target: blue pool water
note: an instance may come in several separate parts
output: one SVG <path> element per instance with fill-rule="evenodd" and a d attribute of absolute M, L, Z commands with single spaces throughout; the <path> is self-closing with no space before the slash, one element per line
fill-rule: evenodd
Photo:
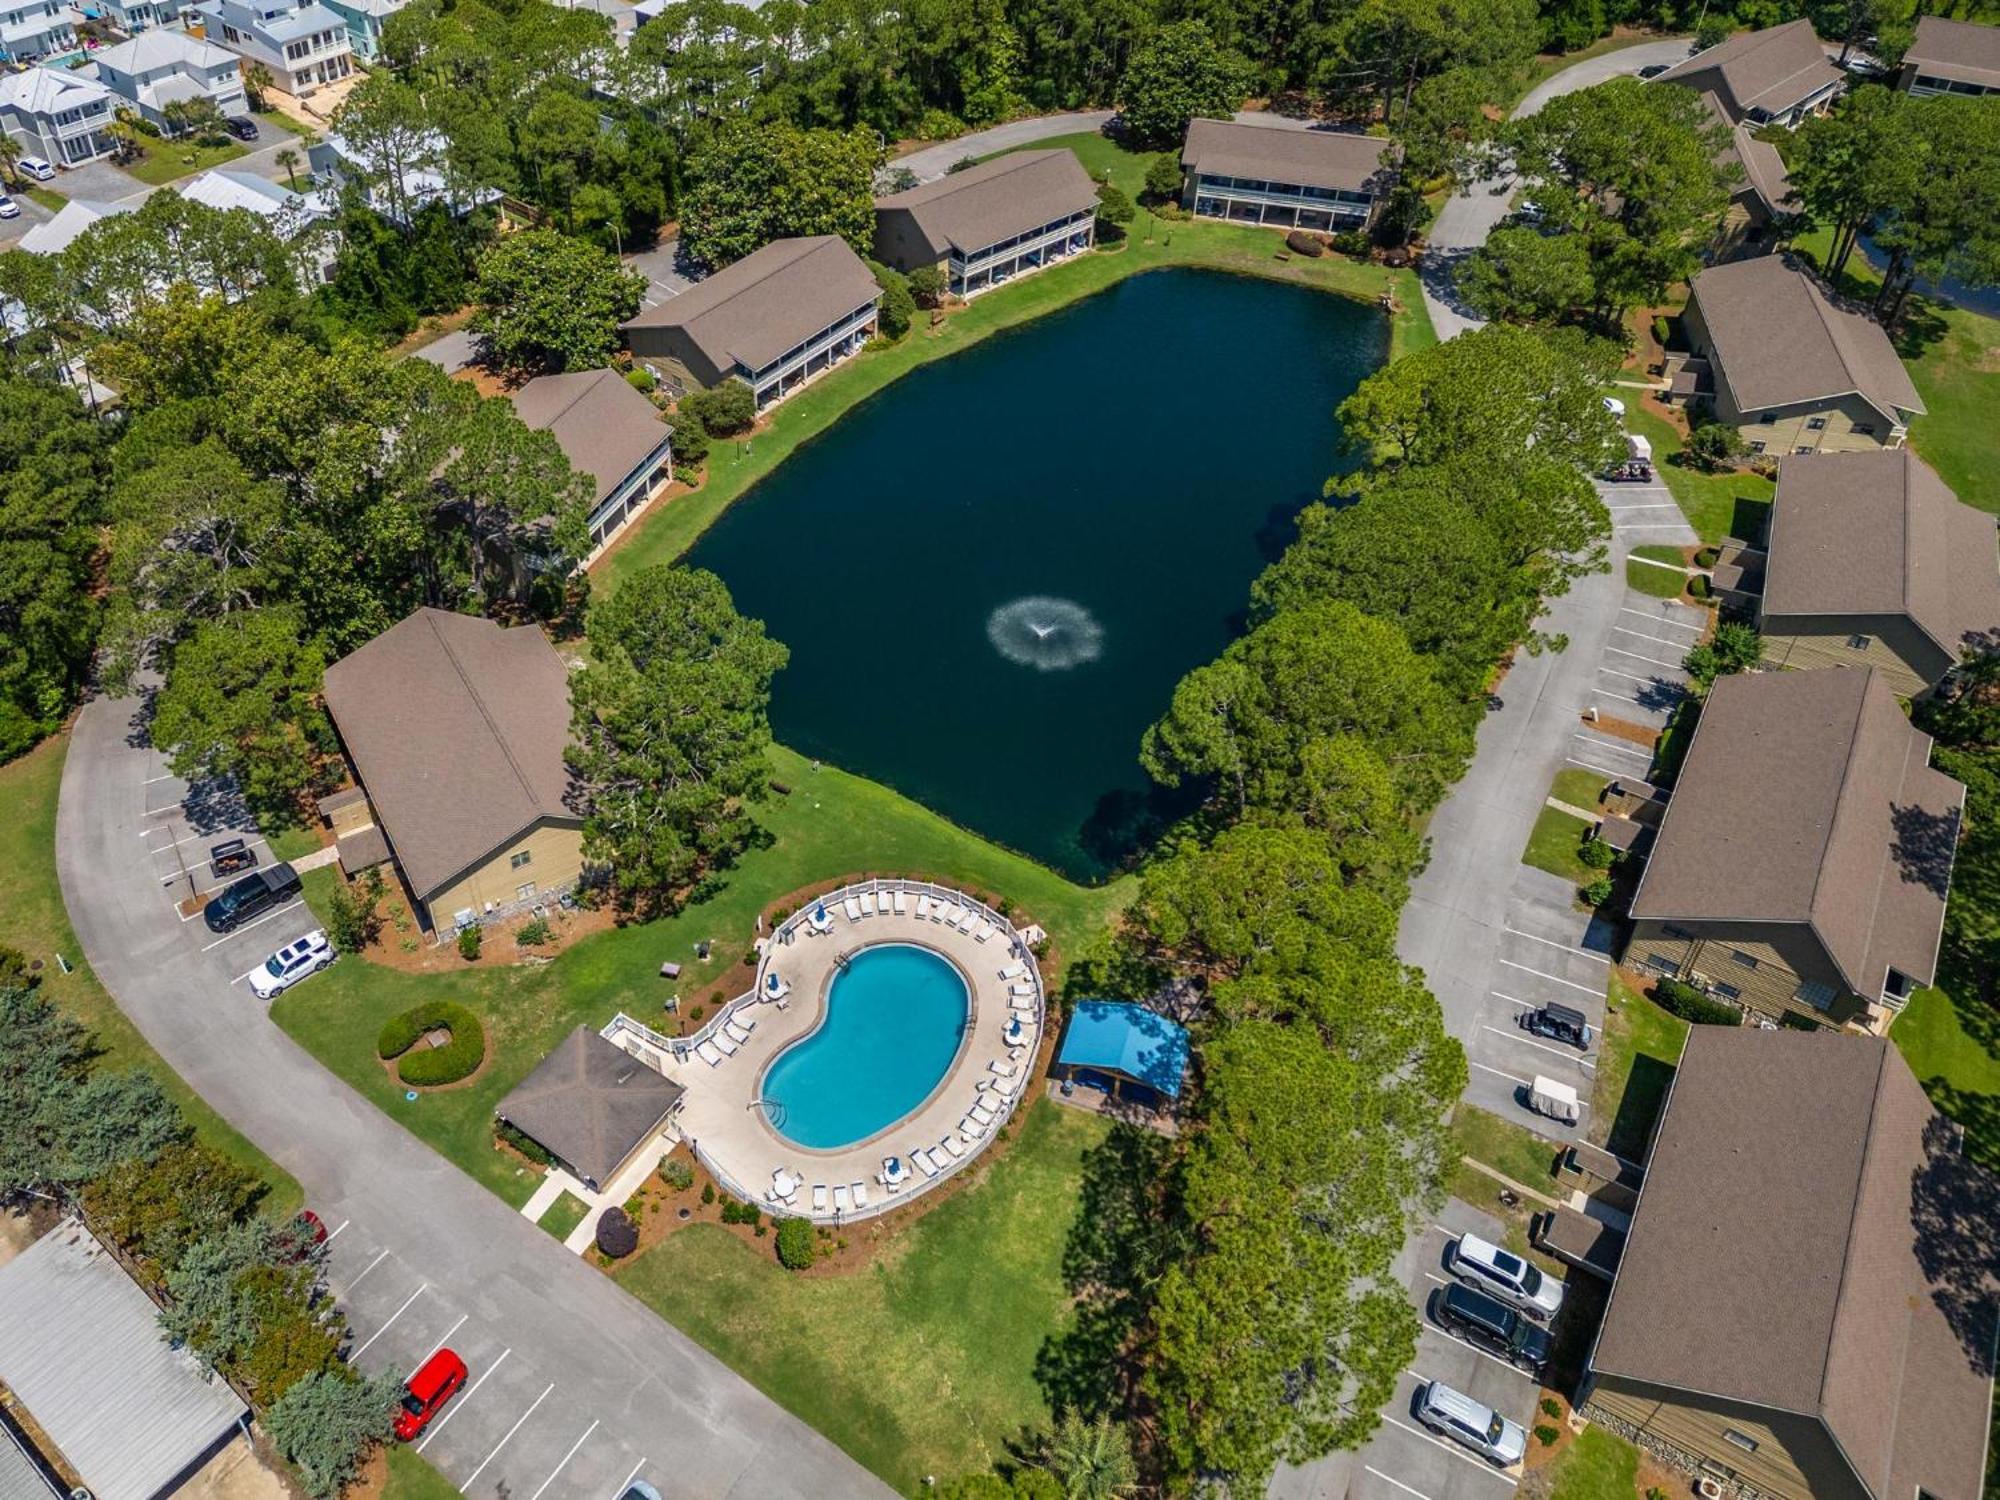
<path fill-rule="evenodd" d="M 863 950 L 833 979 L 826 1015 L 818 1029 L 780 1055 L 765 1075 L 762 1092 L 773 1127 L 789 1140 L 810 1149 L 838 1149 L 873 1136 L 916 1108 L 935 1088 L 956 1055 L 970 1013 L 969 993 L 953 965 L 926 949 L 906 944 L 885 944 Z"/>

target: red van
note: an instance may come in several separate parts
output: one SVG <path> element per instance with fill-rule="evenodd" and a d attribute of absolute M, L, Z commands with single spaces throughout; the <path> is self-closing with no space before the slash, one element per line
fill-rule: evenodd
<path fill-rule="evenodd" d="M 407 1382 L 393 1425 L 395 1436 L 405 1442 L 414 1440 L 444 1405 L 465 1383 L 468 1371 L 464 1361 L 450 1349 L 445 1348 L 432 1355 Z"/>

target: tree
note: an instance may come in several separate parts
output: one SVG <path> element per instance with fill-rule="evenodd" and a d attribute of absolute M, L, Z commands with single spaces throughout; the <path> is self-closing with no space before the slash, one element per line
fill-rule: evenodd
<path fill-rule="evenodd" d="M 622 1208 L 614 1206 L 605 1210 L 599 1219 L 594 1234 L 596 1247 L 604 1255 L 616 1260 L 631 1254 L 637 1248 L 639 1236 L 637 1227 Z"/>
<path fill-rule="evenodd" d="M 654 567 L 639 572 L 590 612 L 587 630 L 592 660 L 570 683 L 575 742 L 566 755 L 580 785 L 586 854 L 612 866 L 615 893 L 625 905 L 673 911 L 692 881 L 732 859 L 752 835 L 749 806 L 764 797 L 769 775 L 765 752 L 770 740 L 767 712 L 770 678 L 789 658 L 785 647 L 767 638 L 761 624 L 738 616 L 721 579 L 699 570 Z"/>
<path fill-rule="evenodd" d="M 754 392 L 741 379 L 729 378 L 712 387 L 691 393 L 680 401 L 678 410 L 699 425 L 710 437 L 726 437 L 746 431 L 754 424 L 757 410 Z"/>
<path fill-rule="evenodd" d="M 417 205 L 413 185 L 420 174 L 436 174 L 442 165 L 447 145 L 422 91 L 389 72 L 370 72 L 361 79 L 334 112 L 332 125 L 342 138 L 350 171 L 358 168 L 369 186 L 375 189 L 389 219 L 404 227 L 412 223 Z"/>
<path fill-rule="evenodd" d="M 902 274 L 887 266 L 871 261 L 869 265 L 883 294 L 878 306 L 878 329 L 882 337 L 891 341 L 900 339 L 907 333 L 914 319 L 916 303 L 908 281 Z"/>
<path fill-rule="evenodd" d="M 1909 112 L 1913 100 L 1901 91 L 1863 87 L 1844 96 L 1835 109 L 1805 120 L 1794 135 L 1794 151 L 1786 172 L 1808 223 L 1833 231 L 1826 259 L 1828 274 L 1837 277 L 1842 273 L 1861 232 L 1896 199 L 1912 191 L 1916 161 Z"/>
<path fill-rule="evenodd" d="M 1064 1500 L 1120 1500 L 1137 1492 L 1138 1472 L 1126 1431 L 1101 1412 L 1093 1421 L 1071 1407 L 1060 1414 L 1054 1431 L 1043 1445 L 1042 1462 L 1058 1480 Z"/>
<path fill-rule="evenodd" d="M 21 142 L 0 131 L 0 179 L 14 186 L 19 187 L 17 164 L 24 152 Z"/>
<path fill-rule="evenodd" d="M 376 907 L 385 889 L 379 869 L 371 868 L 357 881 L 351 884 L 336 884 L 327 897 L 327 934 L 337 949 L 358 953 L 379 935 L 382 919 Z"/>
<path fill-rule="evenodd" d="M 479 339 L 483 357 L 505 369 L 547 371 L 596 368 L 607 363 L 618 344 L 617 326 L 637 312 L 646 281 L 606 251 L 549 229 L 531 229 L 508 236 L 491 247 L 479 262 L 473 295 L 481 306 L 470 325 Z"/>
<path fill-rule="evenodd" d="M 1332 18 L 1318 46 L 1309 78 L 1331 109 L 1344 114 L 1368 113 L 1378 108 L 1393 132 L 1402 130 L 1419 89 L 1427 79 L 1455 70 L 1472 70 L 1496 81 L 1515 74 L 1532 56 L 1540 43 L 1541 23 L 1534 0 L 1362 0 Z"/>
<path fill-rule="evenodd" d="M 315 1371 L 297 1382 L 261 1416 L 262 1427 L 280 1453 L 293 1466 L 308 1494 L 316 1500 L 334 1500 L 355 1477 L 372 1449 L 392 1436 L 392 1421 L 400 1387 L 392 1374 L 359 1379 L 343 1371 Z"/>
<path fill-rule="evenodd" d="M 1549 235 L 1528 227 L 1500 227 L 1464 261 L 1456 275 L 1456 288 L 1468 306 L 1487 319 L 1529 324 L 1559 322 L 1593 305 L 1597 295 L 1596 269 L 1589 244 L 1583 236 L 1568 234 Z"/>
<path fill-rule="evenodd" d="M 498 396 L 478 398 L 444 424 L 452 454 L 438 475 L 439 508 L 450 518 L 452 533 L 466 547 L 473 594 L 484 602 L 505 591 L 492 586 L 489 575 L 492 562 L 533 562 L 536 571 L 560 577 L 575 569 L 589 549 L 588 515 L 594 494 L 590 478 L 574 470 L 552 433 L 526 427 L 511 402 Z"/>
<path fill-rule="evenodd" d="M 1113 241 L 1123 238 L 1126 226 L 1136 217 L 1136 209 L 1129 196 L 1122 189 L 1107 181 L 1097 186 L 1096 228 L 1100 238 Z"/>
<path fill-rule="evenodd" d="M 1748 451 L 1748 446 L 1739 429 L 1716 420 L 1710 420 L 1693 427 L 1685 451 L 1691 464 L 1705 472 L 1714 473 L 1730 468 Z"/>
<path fill-rule="evenodd" d="M 1121 119 L 1133 143 L 1148 148 L 1178 147 L 1192 117 L 1228 119 L 1241 104 L 1249 86 L 1248 67 L 1241 57 L 1218 45 L 1206 21 L 1189 19 L 1163 25 L 1133 54 L 1118 84 Z"/>
<path fill-rule="evenodd" d="M 288 146 L 280 149 L 274 155 L 275 162 L 286 170 L 288 185 L 294 192 L 298 190 L 297 169 L 301 163 L 301 157 L 298 151 Z"/>
<path fill-rule="evenodd" d="M 871 254 L 874 230 L 873 181 L 880 154 L 879 141 L 868 131 L 801 130 L 787 125 L 730 124 L 695 152 L 687 164 L 688 184 L 681 198 L 680 242 L 684 252 L 695 261 L 718 269 L 779 238 L 839 234 L 860 254 Z"/>
<path fill-rule="evenodd" d="M 1875 225 L 1875 242 L 1889 257 L 1874 307 L 1885 327 L 1894 330 L 1918 277 L 1937 283 L 1955 279 L 1982 286 L 2000 282 L 2000 114 L 1987 100 L 1942 95 L 1915 101 L 1909 112 L 1910 171 L 1898 175 Z"/>
<path fill-rule="evenodd" d="M 165 681 L 157 696 L 152 735 L 178 776 L 231 776 L 254 805 L 283 806 L 303 794 L 309 782 L 313 759 L 306 720 L 321 712 L 314 704 L 326 664 L 319 648 L 302 640 L 297 610 L 274 606 L 243 611 L 200 624 L 168 655 Z"/>
<path fill-rule="evenodd" d="M 948 293 L 948 281 L 943 270 L 933 263 L 916 267 L 906 275 L 905 282 L 917 306 L 926 309 L 936 308 L 942 303 Z"/>
<path fill-rule="evenodd" d="M 150 1161 L 134 1158 L 113 1166 L 84 1189 L 83 1200 L 94 1227 L 114 1239 L 145 1266 L 158 1286 L 194 1243 L 246 1219 L 265 1192 L 262 1181 L 203 1143 L 191 1140 L 169 1145 Z"/>
<path fill-rule="evenodd" d="M 267 65 L 260 62 L 250 62 L 242 68 L 247 99 L 252 109 L 261 113 L 267 109 L 266 91 L 272 89 L 275 83 L 274 77 Z"/>
<path fill-rule="evenodd" d="M 1145 198 L 1156 204 L 1173 202 L 1179 198 L 1182 186 L 1182 170 L 1177 152 L 1167 150 L 1155 157 L 1149 165 L 1143 183 L 1143 191 Z"/>
<path fill-rule="evenodd" d="M 1753 625 L 1740 621 L 1725 620 L 1717 625 L 1710 640 L 1698 644 L 1687 653 L 1683 665 L 1697 695 L 1705 695 L 1718 677 L 1751 670 L 1760 662 L 1762 654 L 1761 635 Z"/>

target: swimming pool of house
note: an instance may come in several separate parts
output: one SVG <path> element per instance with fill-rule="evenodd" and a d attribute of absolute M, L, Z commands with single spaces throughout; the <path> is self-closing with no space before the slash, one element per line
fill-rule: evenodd
<path fill-rule="evenodd" d="M 816 1029 L 781 1053 L 766 1071 L 759 1093 L 772 1126 L 786 1139 L 808 1150 L 835 1150 L 863 1141 L 901 1120 L 924 1102 L 951 1068 L 971 1016 L 970 992 L 958 969 L 941 955 L 914 944 L 888 943 L 862 949 L 836 973 L 829 990 L 825 1017 Z"/>

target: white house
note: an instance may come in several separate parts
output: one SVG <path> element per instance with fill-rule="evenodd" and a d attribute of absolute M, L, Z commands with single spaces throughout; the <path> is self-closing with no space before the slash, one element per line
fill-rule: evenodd
<path fill-rule="evenodd" d="M 353 72 L 352 45 L 346 20 L 315 0 L 205 0 L 194 8 L 203 18 L 208 36 L 249 62 L 261 63 L 269 69 L 279 89 L 300 98 Z"/>
<path fill-rule="evenodd" d="M 105 87 L 80 73 L 62 67 L 38 66 L 0 77 L 0 128 L 20 142 L 25 154 L 40 156 L 57 166 L 74 166 L 108 154 L 113 144 L 105 130 L 114 120 L 115 98 Z"/>
<path fill-rule="evenodd" d="M 93 54 L 99 83 L 139 109 L 144 118 L 165 129 L 167 105 L 202 98 L 210 99 L 224 116 L 242 116 L 248 109 L 238 55 L 214 44 L 174 30 L 155 29 Z"/>
<path fill-rule="evenodd" d="M 321 0 L 325 7 L 340 16 L 346 23 L 353 52 L 366 61 L 373 61 L 379 55 L 383 30 L 389 18 L 404 7 L 408 0 Z"/>
<path fill-rule="evenodd" d="M 179 12 L 178 4 L 169 4 L 159 0 L 89 0 L 80 7 L 85 17 L 107 20 L 121 31 L 134 35 L 154 27 L 168 24 L 176 18 Z"/>
<path fill-rule="evenodd" d="M 331 184 L 336 193 L 351 183 L 360 186 L 371 209 L 393 222 L 402 223 L 433 201 L 444 200 L 456 218 L 481 205 L 499 199 L 498 189 L 479 189 L 466 198 L 455 197 L 445 175 L 446 140 L 439 133 L 412 135 L 395 163 L 381 161 L 334 130 L 308 148 L 308 161 L 315 180 Z"/>
<path fill-rule="evenodd" d="M 50 219 L 29 230 L 21 239 L 17 248 L 32 254 L 56 255 L 62 251 L 99 220 L 132 211 L 130 205 L 75 198 L 69 201 Z"/>
<path fill-rule="evenodd" d="M 24 64 L 70 57 L 79 51 L 73 22 L 76 14 L 64 0 L 0 0 L 0 61 Z"/>

